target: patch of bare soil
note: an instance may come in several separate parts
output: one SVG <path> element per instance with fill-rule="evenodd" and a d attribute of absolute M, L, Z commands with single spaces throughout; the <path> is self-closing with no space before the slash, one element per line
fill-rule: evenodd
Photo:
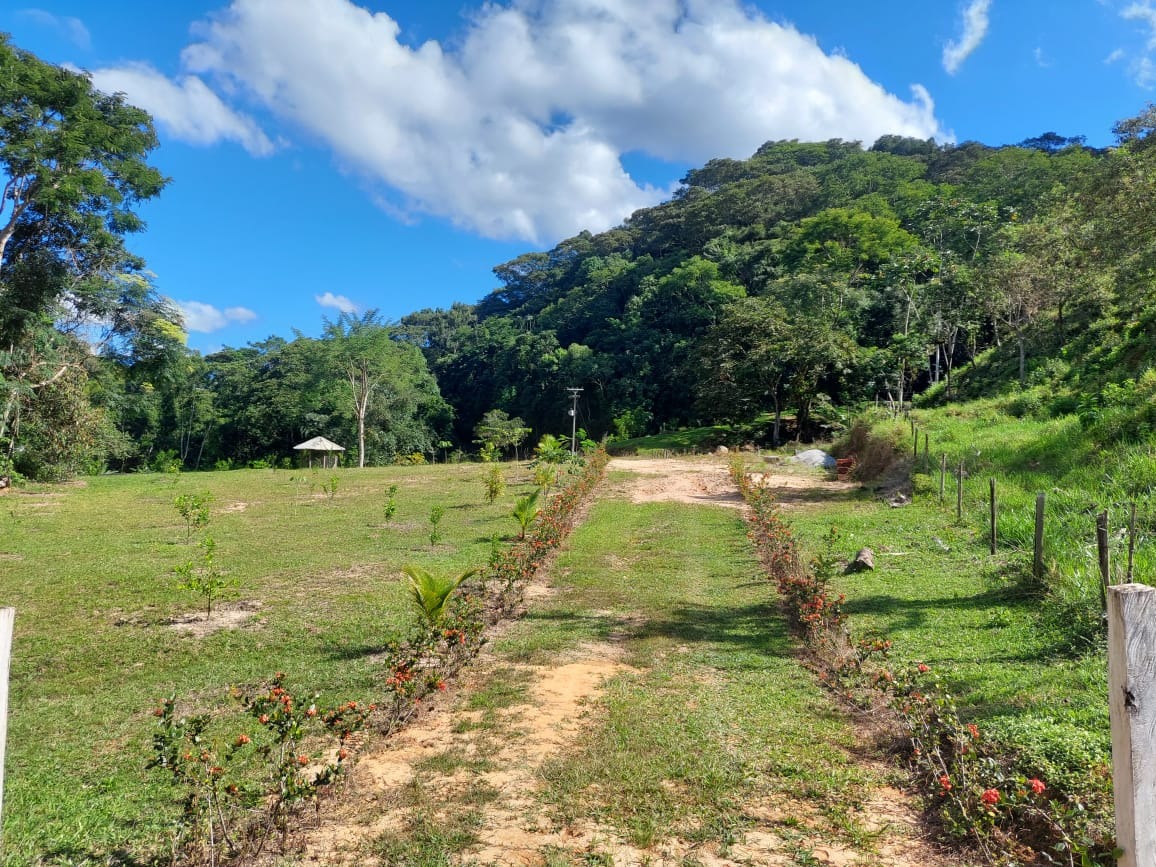
<path fill-rule="evenodd" d="M 743 501 L 730 479 L 728 465 L 717 457 L 659 459 L 615 458 L 610 461 L 608 469 L 635 473 L 640 477 L 628 483 L 625 491 L 635 503 L 663 501 L 742 508 Z M 751 472 L 753 480 L 771 486 L 780 504 L 788 508 L 806 508 L 848 496 L 860 486 L 854 482 L 832 480 L 826 472 L 783 463 L 767 465 L 766 470 Z"/>
<path fill-rule="evenodd" d="M 265 622 L 257 615 L 262 606 L 259 601 L 243 601 L 217 604 L 209 616 L 200 611 L 181 615 L 168 621 L 166 625 L 174 631 L 200 638 L 222 630 L 261 627 Z"/>
<path fill-rule="evenodd" d="M 730 480 L 728 467 L 725 463 L 710 458 L 678 459 L 613 458 L 608 465 L 608 471 L 627 471 L 640 476 L 628 484 L 628 494 L 632 502 L 673 502 L 742 508 L 744 502 Z"/>
<path fill-rule="evenodd" d="M 487 655 L 477 662 L 461 684 L 457 695 L 443 696 L 419 721 L 360 757 L 351 774 L 339 813 L 309 835 L 304 854 L 306 862 L 334 865 L 370 865 L 379 863 L 364 848 L 379 836 L 403 829 L 408 813 L 402 804 L 406 789 L 420 775 L 424 792 L 435 802 L 452 802 L 468 784 L 483 783 L 496 793 L 470 857 L 472 863 L 503 864 L 537 863 L 538 851 L 556 836 L 558 844 L 573 844 L 573 838 L 538 825 L 534 818 L 535 771 L 542 763 L 574 740 L 580 731 L 585 705 L 598 694 L 604 681 L 626 667 L 619 660 L 621 649 L 613 645 L 588 645 L 581 655 L 553 666 L 501 665 L 529 676 L 528 702 L 503 710 L 503 727 L 508 735 L 497 742 L 485 729 L 469 726 L 481 718 L 481 711 L 451 712 L 450 703 L 486 682 L 497 662 Z M 467 777 L 460 771 L 441 774 L 421 770 L 422 763 L 443 755 L 458 755 L 467 762 L 485 758 L 485 770 Z"/>

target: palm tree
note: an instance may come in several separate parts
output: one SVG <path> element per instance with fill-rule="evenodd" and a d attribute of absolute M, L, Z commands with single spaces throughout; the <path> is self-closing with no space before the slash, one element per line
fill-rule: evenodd
<path fill-rule="evenodd" d="M 521 529 L 520 539 L 524 539 L 530 525 L 538 513 L 537 501 L 541 492 L 539 488 L 530 494 L 517 500 L 512 516 L 519 522 Z"/>
<path fill-rule="evenodd" d="M 408 564 L 401 568 L 409 580 L 413 599 L 423 617 L 429 625 L 434 626 L 441 620 L 447 601 L 454 591 L 467 579 L 477 573 L 478 569 L 471 569 L 453 577 L 445 577 L 434 574 L 416 565 Z"/>

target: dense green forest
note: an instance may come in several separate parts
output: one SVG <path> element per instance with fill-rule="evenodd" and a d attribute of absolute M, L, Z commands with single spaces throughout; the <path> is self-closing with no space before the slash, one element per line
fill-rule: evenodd
<path fill-rule="evenodd" d="M 878 400 L 940 399 L 1049 383 L 1055 404 L 1034 409 L 1096 413 L 1106 398 L 1126 407 L 1118 436 L 1149 431 L 1147 403 L 1133 383 L 1152 363 L 1156 318 L 1151 277 L 1156 261 L 1151 202 L 1156 198 L 1156 109 L 1116 124 L 1117 146 L 1099 150 L 1051 132 L 1012 146 L 945 144 L 886 135 L 868 147 L 858 142 L 769 141 L 748 160 L 717 159 L 687 173 L 674 198 L 597 235 L 586 232 L 494 268 L 500 286 L 476 304 L 415 312 L 392 324 L 373 313 L 326 322 L 321 337 L 276 338 L 203 356 L 185 349 L 179 316 L 123 241 L 142 227 L 132 208 L 161 192 L 166 180 L 146 161 L 157 143 L 148 115 L 92 88 L 86 77 L 49 65 L 0 39 L 0 178 L 6 183 L 0 209 L 0 473 L 49 479 L 80 472 L 165 466 L 205 468 L 287 460 L 295 443 L 318 434 L 349 444 L 351 460 L 369 463 L 429 459 L 477 449 L 477 428 L 486 412 L 501 410 L 539 435 L 569 428 L 567 387 L 580 387 L 579 421 L 590 435 L 627 437 L 697 423 L 731 423 L 741 435 L 770 443 L 812 435 L 853 406 Z"/>

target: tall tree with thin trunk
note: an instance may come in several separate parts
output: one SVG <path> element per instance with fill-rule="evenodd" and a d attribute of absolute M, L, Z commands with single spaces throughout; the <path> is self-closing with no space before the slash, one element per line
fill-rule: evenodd
<path fill-rule="evenodd" d="M 149 114 L 128 104 L 123 97 L 95 91 L 88 76 L 46 63 L 11 44 L 7 36 L 0 34 L 0 440 L 0 447 L 11 453 L 14 416 L 22 404 L 64 377 L 75 364 L 67 353 L 55 358 L 44 350 L 58 344 L 47 334 L 62 320 L 111 323 L 114 330 L 134 320 L 129 309 L 140 300 L 136 282 L 124 278 L 143 269 L 143 262 L 125 249 L 123 237 L 144 227 L 132 208 L 160 192 L 167 180 L 145 160 L 158 143 Z"/>
<path fill-rule="evenodd" d="M 374 451 L 390 454 L 399 449 L 417 450 L 429 453 L 437 441 L 436 430 L 448 422 L 449 411 L 441 397 L 419 349 L 400 335 L 396 327 L 384 321 L 375 309 L 359 315 L 344 313 L 336 321 L 326 322 L 321 342 L 325 347 L 331 376 L 341 377 L 356 431 L 358 443 L 358 467 L 364 467 Z"/>

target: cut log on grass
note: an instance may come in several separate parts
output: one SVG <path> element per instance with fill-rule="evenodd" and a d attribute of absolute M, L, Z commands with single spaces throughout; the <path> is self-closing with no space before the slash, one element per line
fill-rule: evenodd
<path fill-rule="evenodd" d="M 848 565 L 846 569 L 847 573 L 853 573 L 865 571 L 871 571 L 875 568 L 874 557 L 874 553 L 871 548 L 864 547 L 858 551 L 853 559 Z"/>

